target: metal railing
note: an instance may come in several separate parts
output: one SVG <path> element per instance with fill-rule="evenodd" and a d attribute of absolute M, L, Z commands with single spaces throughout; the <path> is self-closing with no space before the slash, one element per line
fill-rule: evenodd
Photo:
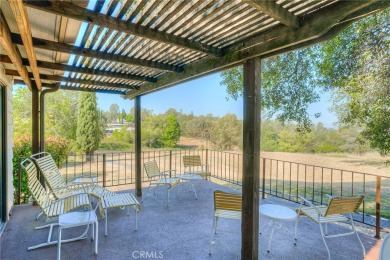
<path fill-rule="evenodd" d="M 380 228 L 380 217 L 390 219 L 390 181 L 389 177 L 334 168 L 261 157 L 259 177 L 260 181 L 260 190 L 263 197 L 267 194 L 288 200 L 298 202 L 298 194 L 320 204 L 326 204 L 327 200 L 325 194 L 345 196 L 351 196 L 359 194 L 365 194 L 365 199 L 359 213 L 354 216 L 356 220 L 377 227 L 377 235 Z M 95 154 L 90 156 L 82 155 L 68 155 L 66 159 L 62 164 L 61 173 L 68 179 L 88 173 L 97 177 L 99 183 L 105 187 L 112 187 L 117 186 L 123 189 L 132 188 L 135 182 L 135 152 L 119 152 L 115 153 Z M 242 154 L 238 153 L 203 149 L 201 150 L 159 150 L 142 152 L 142 163 L 151 160 L 156 160 L 161 170 L 177 170 L 172 174 L 172 178 L 184 170 L 182 159 L 182 155 L 200 155 L 203 163 L 207 163 L 213 178 L 219 179 L 240 186 L 242 182 Z M 23 201 L 20 184 L 15 194 L 17 204 Z M 141 177 L 143 182 L 147 182 L 147 177 L 143 169 Z M 19 185 L 23 174 L 18 170 Z"/>

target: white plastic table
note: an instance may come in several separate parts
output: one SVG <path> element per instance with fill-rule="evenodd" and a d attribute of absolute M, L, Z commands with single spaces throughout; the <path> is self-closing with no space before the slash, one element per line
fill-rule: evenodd
<path fill-rule="evenodd" d="M 197 196 L 195 188 L 193 184 L 192 185 L 192 181 L 197 180 L 202 180 L 202 177 L 199 175 L 190 173 L 186 173 L 184 174 L 179 174 L 178 177 L 181 181 L 184 181 L 189 182 L 190 186 L 192 189 L 195 195 L 196 200 L 197 198 Z M 181 187 L 179 187 L 177 193 L 180 191 Z"/>
<path fill-rule="evenodd" d="M 68 213 L 63 214 L 59 216 L 59 222 L 57 246 L 57 259 L 60 260 L 61 252 L 61 243 L 73 241 L 84 238 L 87 238 L 88 228 L 89 230 L 89 225 L 92 225 L 92 237 L 95 241 L 95 254 L 99 253 L 98 252 L 98 223 L 96 214 L 94 210 L 90 210 L 86 211 L 76 211 Z M 66 240 L 62 240 L 62 229 L 75 227 L 80 226 L 87 226 L 86 230 L 80 237 L 72 239 Z"/>
<path fill-rule="evenodd" d="M 287 230 L 290 235 L 292 235 L 290 231 L 285 227 L 282 225 L 282 221 L 283 222 L 295 221 L 294 239 L 294 245 L 296 245 L 297 237 L 297 224 L 298 214 L 293 210 L 284 206 L 272 204 L 264 204 L 259 206 L 259 215 L 269 219 L 273 221 L 269 224 L 265 224 L 262 228 L 267 225 L 271 225 L 272 227 L 271 235 L 270 236 L 268 246 L 268 252 L 270 252 L 271 243 L 273 234 L 275 228 L 282 228 L 282 227 Z"/>
<path fill-rule="evenodd" d="M 83 176 L 85 177 L 79 177 L 75 178 L 72 182 L 75 184 L 92 184 L 97 182 L 98 181 L 97 177 L 87 177 Z"/>

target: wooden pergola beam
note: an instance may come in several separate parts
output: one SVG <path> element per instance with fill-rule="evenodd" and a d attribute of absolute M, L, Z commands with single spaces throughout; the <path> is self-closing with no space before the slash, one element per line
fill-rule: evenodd
<path fill-rule="evenodd" d="M 44 11 L 74 19 L 118 31 L 166 43 L 204 53 L 216 56 L 221 56 L 221 49 L 206 45 L 167 33 L 163 32 L 144 26 L 135 24 L 131 22 L 116 18 L 97 12 L 92 11 L 64 1 L 56 1 L 52 0 L 48 1 L 24 0 L 25 5 Z"/>
<path fill-rule="evenodd" d="M 37 60 L 37 65 L 41 68 L 78 73 L 89 75 L 101 76 L 106 77 L 119 79 L 132 80 L 144 82 L 156 82 L 156 78 L 136 75 L 134 74 L 123 73 L 104 71 L 106 70 L 100 70 L 73 66 L 59 63 L 55 63 Z M 0 61 L 4 63 L 12 63 L 11 59 L 6 55 L 0 55 Z M 22 64 L 28 67 L 29 63 L 28 59 L 22 58 Z"/>
<path fill-rule="evenodd" d="M 108 94 L 126 95 L 124 91 L 111 90 L 93 89 L 81 87 L 64 86 L 60 86 L 60 89 L 65 90 L 77 91 L 92 92 Z M 43 83 L 42 87 L 49 88 L 53 88 L 57 85 L 55 84 L 51 84 Z M 14 84 L 25 85 L 24 81 L 16 79 L 14 80 Z"/>
<path fill-rule="evenodd" d="M 1 8 L 0 10 L 0 41 L 1 45 L 8 54 L 10 59 L 14 65 L 18 72 L 21 77 L 30 90 L 32 90 L 32 84 L 30 78 L 29 78 L 27 69 L 22 63 L 22 57 L 17 47 L 12 41 L 11 36 L 11 32 L 3 14 Z"/>
<path fill-rule="evenodd" d="M 131 90 L 138 89 L 138 86 L 133 86 L 122 84 L 120 84 L 105 82 L 90 80 L 81 79 L 65 77 L 54 75 L 40 74 L 40 78 L 43 80 L 48 80 L 60 82 L 70 83 L 74 83 L 86 85 L 90 85 L 97 86 L 115 88 L 129 89 Z M 5 74 L 9 76 L 19 76 L 18 72 L 15 70 L 11 70 L 5 69 Z M 33 77 L 32 73 L 28 73 L 31 78 Z"/>
<path fill-rule="evenodd" d="M 146 60 L 118 55 L 104 52 L 100 52 L 95 50 L 90 49 L 66 44 L 33 37 L 33 46 L 37 48 L 59 52 L 73 54 L 87 57 L 101 59 L 121 63 L 132 65 L 135 65 L 169 71 L 180 72 L 183 70 L 182 67 L 163 63 L 150 60 Z M 16 44 L 23 44 L 20 34 L 11 33 L 12 42 Z"/>
<path fill-rule="evenodd" d="M 277 4 L 275 0 L 244 0 L 244 2 L 257 9 L 263 13 L 271 17 L 285 25 L 289 27 L 296 28 L 300 27 L 299 26 L 299 18 L 285 9 L 279 5 Z"/>
<path fill-rule="evenodd" d="M 358 16 L 362 16 L 364 12 L 371 14 L 389 7 L 390 2 L 362 2 L 337 2 L 323 9 L 323 11 L 307 17 L 298 29 L 294 29 L 283 26 L 273 29 L 266 33 L 263 33 L 259 38 L 264 39 L 268 38 L 270 40 L 259 41 L 259 44 L 249 46 L 241 43 L 228 49 L 226 55 L 218 59 L 209 57 L 190 64 L 185 69 L 182 73 L 178 74 L 168 73 L 158 78 L 156 83 L 148 83 L 141 86 L 139 90 L 128 93 L 128 97 L 133 98 L 138 95 L 142 95 L 148 93 L 180 83 L 195 79 L 196 78 L 238 66 L 248 59 L 265 56 L 282 50 L 291 51 L 302 47 L 305 43 L 309 43 L 317 39 L 317 43 L 329 39 L 326 35 L 333 27 L 338 25 L 344 18 L 352 19 L 354 13 Z M 343 24 L 344 29 L 348 24 Z M 274 36 L 279 34 L 279 37 Z M 251 43 L 251 40 L 246 41 Z"/>
<path fill-rule="evenodd" d="M 35 82 L 38 90 L 42 90 L 41 81 L 39 75 L 39 70 L 37 64 L 37 60 L 35 51 L 32 44 L 32 34 L 26 8 L 23 4 L 22 0 L 8 0 L 10 6 L 14 16 L 16 23 L 22 39 L 23 43 L 28 59 L 31 70 L 34 76 Z"/>

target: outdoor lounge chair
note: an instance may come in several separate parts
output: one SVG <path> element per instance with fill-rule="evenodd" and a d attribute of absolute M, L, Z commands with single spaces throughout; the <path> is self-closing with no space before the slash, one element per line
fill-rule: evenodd
<path fill-rule="evenodd" d="M 105 217 L 106 208 L 103 207 L 101 202 L 103 197 L 105 198 L 105 205 L 117 205 L 114 207 L 119 207 L 123 209 L 126 206 L 131 207 L 132 205 L 136 213 L 140 210 L 140 205 L 134 196 L 133 197 L 131 193 L 131 200 L 127 199 L 125 205 L 121 205 L 117 203 L 122 200 L 123 195 L 113 192 L 101 186 L 94 182 L 86 184 L 71 185 L 67 185 L 65 180 L 61 174 L 54 160 L 50 154 L 46 152 L 43 152 L 32 155 L 31 158 L 35 161 L 42 173 L 45 179 L 46 183 L 48 187 L 52 192 L 55 197 L 58 198 L 75 194 L 82 192 L 85 192 L 93 196 L 98 199 L 98 204 L 100 211 L 101 216 Z M 134 205 L 129 202 L 133 201 Z"/>
<path fill-rule="evenodd" d="M 211 173 L 207 170 L 208 164 L 202 164 L 200 155 L 189 155 L 187 156 L 183 156 L 183 161 L 186 173 L 196 174 L 199 175 L 204 178 L 207 179 L 207 177 L 211 176 Z"/>
<path fill-rule="evenodd" d="M 343 197 L 326 195 L 330 198 L 328 206 L 316 206 L 311 202 L 305 198 L 298 196 L 301 200 L 301 204 L 297 211 L 298 215 L 305 215 L 318 224 L 319 224 L 321 235 L 328 253 L 328 259 L 331 259 L 330 251 L 326 243 L 326 238 L 336 237 L 356 234 L 357 237 L 363 249 L 363 255 L 365 255 L 365 249 L 356 230 L 352 216 L 352 213 L 356 213 L 364 199 L 364 195 L 361 195 L 353 197 Z M 351 231 L 349 232 L 328 235 L 328 223 L 334 223 L 336 222 L 348 222 L 351 226 Z M 322 224 L 325 224 L 325 232 L 324 232 Z M 308 207 L 302 205 L 305 203 L 308 204 Z"/>
<path fill-rule="evenodd" d="M 33 198 L 43 213 L 47 217 L 47 221 L 54 220 L 61 215 L 72 211 L 86 209 L 91 210 L 91 207 L 88 195 L 85 193 L 80 193 L 67 196 L 56 200 L 51 192 L 47 192 L 38 179 L 36 165 L 30 159 L 26 159 L 21 163 L 21 167 L 27 172 L 27 184 Z M 52 223 L 44 226 L 36 227 L 35 229 L 51 228 L 50 229 L 47 242 L 27 248 L 31 250 L 51 245 L 57 244 L 59 241 L 51 241 L 53 227 L 58 225 L 58 223 Z M 87 233 L 89 228 L 89 224 L 84 233 L 77 237 L 60 241 L 63 243 L 70 242 L 87 238 Z"/>
<path fill-rule="evenodd" d="M 238 193 L 229 193 L 218 190 L 214 191 L 214 216 L 212 230 L 212 238 L 210 244 L 209 254 L 212 255 L 212 245 L 215 244 L 215 235 L 217 232 L 217 226 L 219 218 L 226 218 L 230 219 L 241 220 L 242 214 L 242 195 Z"/>
<path fill-rule="evenodd" d="M 173 177 L 169 177 L 169 172 L 174 171 L 176 170 L 174 170 L 160 171 L 156 161 L 154 159 L 153 161 L 145 162 L 144 164 L 144 168 L 150 182 L 149 187 L 146 193 L 150 190 L 152 186 L 155 186 L 154 193 L 155 195 L 155 191 L 158 186 L 162 185 L 167 187 L 167 208 L 169 205 L 169 193 L 172 188 L 176 186 L 180 182 L 179 178 Z"/>

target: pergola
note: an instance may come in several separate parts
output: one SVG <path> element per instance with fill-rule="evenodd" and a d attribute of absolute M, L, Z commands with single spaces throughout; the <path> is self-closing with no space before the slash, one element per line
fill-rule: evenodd
<path fill-rule="evenodd" d="M 9 0 L 1 2 L 0 20 L 1 62 L 5 68 L 5 73 L 14 78 L 14 83 L 25 84 L 32 91 L 33 143 L 33 153 L 43 149 L 43 120 L 39 128 L 39 103 L 43 114 L 44 94 L 59 89 L 107 93 L 123 95 L 135 99 L 136 172 L 138 177 L 136 183 L 136 194 L 142 197 L 141 182 L 141 140 L 140 121 L 141 96 L 183 82 L 240 65 L 244 66 L 243 182 L 242 259 L 258 259 L 259 158 L 260 120 L 261 59 L 302 48 L 331 39 L 353 22 L 389 7 L 390 1 L 290 0 L 115 0 L 98 1 L 87 10 L 87 1 L 70 0 L 58 1 L 36 1 Z M 77 34 L 81 34 L 76 46 Z"/>

